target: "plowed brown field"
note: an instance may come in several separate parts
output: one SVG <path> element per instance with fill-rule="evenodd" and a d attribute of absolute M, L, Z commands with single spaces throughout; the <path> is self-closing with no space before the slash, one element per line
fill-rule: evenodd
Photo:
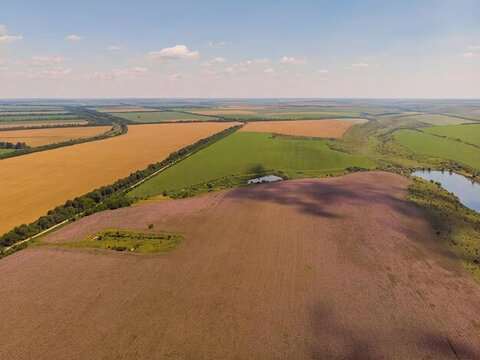
<path fill-rule="evenodd" d="M 356 121 L 352 119 L 351 121 L 335 120 L 310 120 L 288 121 L 268 121 L 250 122 L 239 131 L 243 131 L 271 133 L 298 136 L 318 137 L 329 138 L 341 138 L 348 129 L 357 123 L 365 120 L 359 119 Z"/>
<path fill-rule="evenodd" d="M 100 186 L 109 184 L 122 177 L 128 176 L 133 171 L 144 168 L 149 164 L 163 159 L 172 152 L 203 138 L 207 137 L 233 125 L 230 123 L 203 123 L 199 124 L 171 124 L 130 126 L 127 134 L 109 139 L 81 144 L 8 159 L 0 160 L 0 233 L 10 230 L 14 226 L 33 221 L 54 207 Z"/>
<path fill-rule="evenodd" d="M 0 141 L 16 143 L 19 142 L 23 142 L 32 147 L 36 147 L 50 144 L 63 142 L 75 139 L 93 137 L 106 132 L 112 127 L 108 126 L 97 126 L 93 127 L 74 127 L 41 129 L 23 130 L 0 131 Z"/>
<path fill-rule="evenodd" d="M 106 227 L 145 228 L 151 223 L 158 229 L 181 232 L 186 238 L 172 253 L 146 256 L 78 250 L 65 250 L 40 247 L 19 252 L 0 261 L 0 306 L 2 313 L 0 324 L 0 359 L 363 359 L 480 359 L 480 287 L 460 267 L 451 254 L 438 244 L 421 211 L 405 199 L 408 179 L 392 174 L 372 172 L 322 180 L 304 180 L 261 185 L 184 200 L 153 203 L 97 214 L 70 225 L 51 235 L 49 241 L 58 242 L 81 237 Z"/>

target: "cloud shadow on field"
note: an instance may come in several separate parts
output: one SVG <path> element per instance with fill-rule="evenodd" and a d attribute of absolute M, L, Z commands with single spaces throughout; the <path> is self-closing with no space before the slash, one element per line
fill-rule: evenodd
<path fill-rule="evenodd" d="M 310 348 L 311 358 L 320 360 L 329 359 L 362 360 L 387 359 L 387 354 L 381 353 L 381 343 L 382 335 L 378 327 L 373 322 L 371 328 L 353 321 L 351 327 L 346 326 L 344 322 L 340 323 L 338 319 L 343 318 L 342 314 L 337 313 L 333 307 L 325 304 L 317 304 L 310 316 L 311 325 L 314 335 L 314 343 Z M 421 328 L 413 328 L 407 324 L 398 324 L 392 324 L 392 329 L 399 329 L 391 336 L 397 340 L 400 348 L 416 351 L 409 358 L 416 358 L 422 353 L 422 358 L 480 359 L 480 351 L 464 343 L 452 340 L 446 333 L 441 333 L 442 329 L 436 329 L 426 328 L 426 324 Z"/>

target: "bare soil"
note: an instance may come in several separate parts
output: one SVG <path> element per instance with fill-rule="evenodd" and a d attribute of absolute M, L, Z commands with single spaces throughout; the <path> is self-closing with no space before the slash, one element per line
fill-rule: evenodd
<path fill-rule="evenodd" d="M 457 259 L 440 245 L 420 210 L 405 200 L 408 179 L 388 173 L 370 172 L 320 180 L 300 180 L 253 186 L 184 200 L 153 202 L 87 217 L 52 234 L 47 240 L 55 245 L 110 227 L 145 229 L 152 223 L 155 230 L 179 232 L 185 236 L 184 242 L 171 253 L 147 256 L 45 247 L 30 248 L 0 260 L 0 307 L 2 311 L 0 326 L 0 359 L 476 359 L 480 358 L 480 287 L 460 266 Z"/>

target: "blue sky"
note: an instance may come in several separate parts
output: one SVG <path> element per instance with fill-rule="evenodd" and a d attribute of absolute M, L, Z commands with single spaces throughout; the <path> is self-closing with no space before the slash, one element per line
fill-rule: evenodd
<path fill-rule="evenodd" d="M 0 82 L 0 97 L 301 97 L 480 97 L 480 2 L 475 0 L 381 1 L 377 0 L 303 1 L 260 0 L 228 1 L 155 1 L 151 0 L 123 1 L 26 1 L 18 0 L 2 4 L 0 15 Z"/>

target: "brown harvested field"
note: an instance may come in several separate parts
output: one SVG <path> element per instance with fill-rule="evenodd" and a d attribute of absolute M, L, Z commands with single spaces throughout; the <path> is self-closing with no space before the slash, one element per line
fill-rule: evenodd
<path fill-rule="evenodd" d="M 248 122 L 240 131 L 254 132 L 271 133 L 296 136 L 321 137 L 326 138 L 341 138 L 348 129 L 362 120 L 363 119 L 353 119 L 351 120 L 309 120 L 287 121 L 268 121 Z"/>
<path fill-rule="evenodd" d="M 65 250 L 42 247 L 26 249 L 0 261 L 0 307 L 3 311 L 0 326 L 0 358 L 11 359 L 394 359 L 480 359 L 480 287 L 464 272 L 450 253 L 437 243 L 432 230 L 417 207 L 404 200 L 409 180 L 394 174 L 370 172 L 320 180 L 303 180 L 261 185 L 184 200 L 158 202 L 97 214 L 70 225 L 51 235 L 48 241 L 59 242 L 81 237 L 106 227 L 143 228 L 155 223 L 155 229 L 181 232 L 186 238 L 177 249 L 167 254 L 146 256 L 78 250 Z"/>
<path fill-rule="evenodd" d="M 34 221 L 51 209 L 62 204 L 66 201 L 103 185 L 109 184 L 120 178 L 127 176 L 133 171 L 144 168 L 151 163 L 160 161 L 176 150 L 231 126 L 234 123 L 210 123 L 192 124 L 163 124 L 130 126 L 127 134 L 104 140 L 97 141 L 1 160 L 0 165 L 2 172 L 0 180 L 0 233 L 4 233 L 17 225 Z"/>
<path fill-rule="evenodd" d="M 0 122 L 0 129 L 8 128 L 27 127 L 33 127 L 52 126 L 75 125 L 84 125 L 89 123 L 85 120 L 43 120 L 41 121 L 20 121 L 4 122 Z"/>
<path fill-rule="evenodd" d="M 112 126 L 93 126 L 91 127 L 76 127 L 54 128 L 42 129 L 22 130 L 0 131 L 0 141 L 14 143 L 23 142 L 32 147 L 36 147 L 50 144 L 63 142 L 76 139 L 94 137 L 110 130 Z"/>

